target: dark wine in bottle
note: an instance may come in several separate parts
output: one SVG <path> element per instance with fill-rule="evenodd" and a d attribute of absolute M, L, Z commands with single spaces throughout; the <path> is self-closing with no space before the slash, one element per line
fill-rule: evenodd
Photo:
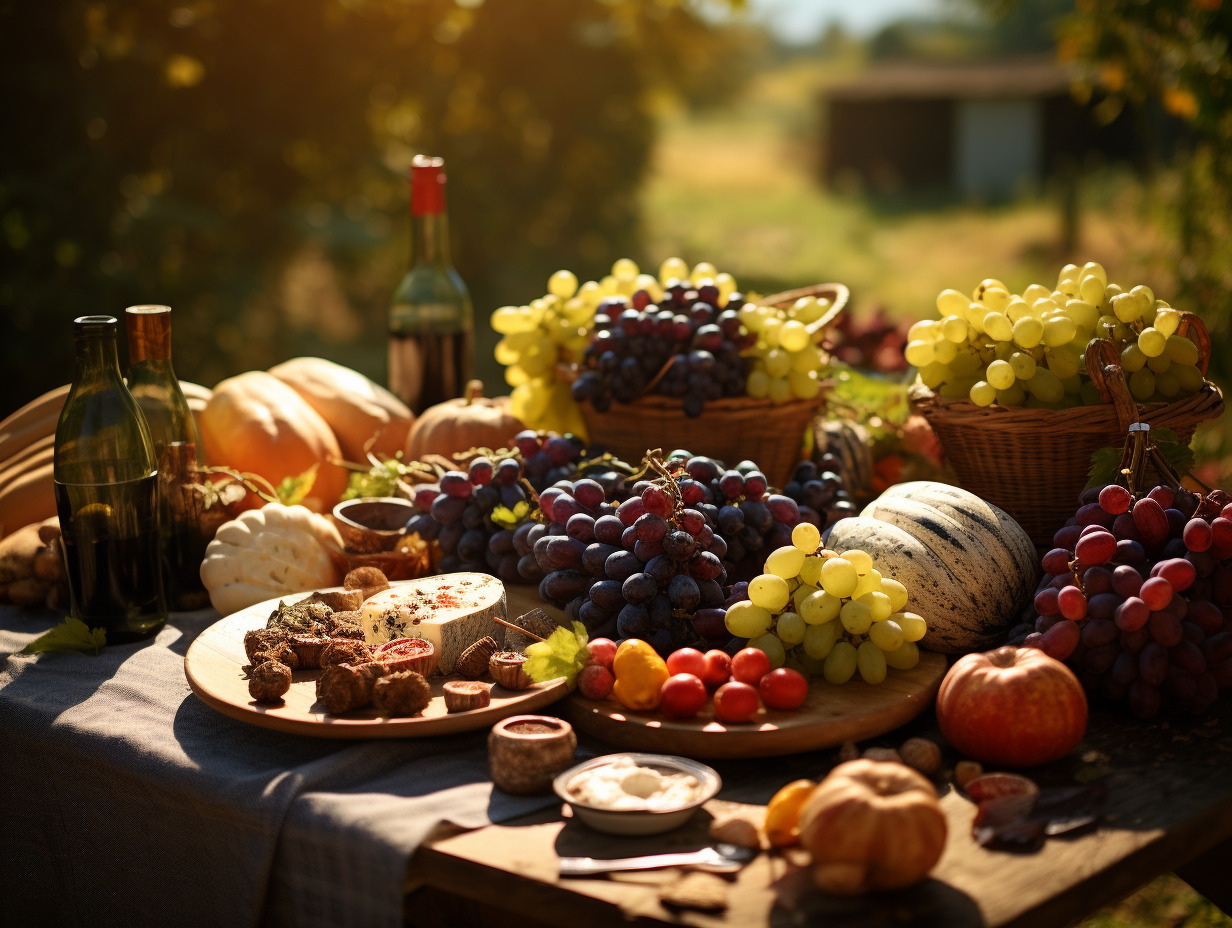
<path fill-rule="evenodd" d="M 120 375 L 116 343 L 117 319 L 109 316 L 84 316 L 73 321 L 77 371 L 56 428 L 53 464 L 53 478 L 69 581 L 71 614 L 93 628 L 104 627 L 109 645 L 151 636 L 166 623 L 167 607 L 162 576 L 157 496 L 157 473 L 152 442 L 147 422 Z"/>
<path fill-rule="evenodd" d="M 55 482 L 54 487 L 61 526 L 73 613 L 93 627 L 105 627 L 109 644 L 140 640 L 159 630 L 167 619 L 163 598 L 157 507 L 157 477 L 153 475 L 120 484 L 71 485 Z"/>

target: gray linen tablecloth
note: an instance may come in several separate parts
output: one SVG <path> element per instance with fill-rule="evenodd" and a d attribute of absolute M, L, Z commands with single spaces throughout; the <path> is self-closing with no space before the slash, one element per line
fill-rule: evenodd
<path fill-rule="evenodd" d="M 492 788 L 487 771 L 486 730 L 441 738 L 343 742 L 284 734 L 249 725 L 217 713 L 191 693 L 182 666 L 189 643 L 220 616 L 212 611 L 176 614 L 152 643 L 108 647 L 98 658 L 65 652 L 26 657 L 15 653 L 62 617 L 0 606 L 0 781 L 8 821 L 0 846 L 0 922 L 15 926 L 241 926 L 262 924 L 304 926 L 401 926 L 408 857 L 442 820 L 473 828 L 523 815 L 552 803 L 551 797 L 512 797 Z"/>

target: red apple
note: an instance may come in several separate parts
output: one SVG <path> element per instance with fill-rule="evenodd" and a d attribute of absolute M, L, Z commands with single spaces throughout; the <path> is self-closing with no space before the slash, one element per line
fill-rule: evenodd
<path fill-rule="evenodd" d="M 1079 742 L 1085 731 L 1088 714 L 1087 698 L 1078 679 L 1065 664 L 1034 648 L 1003 647 L 990 652 L 967 654 L 954 663 L 941 683 L 936 702 L 937 717 L 943 735 L 959 753 L 990 765 L 1028 768 L 1064 758 Z"/>

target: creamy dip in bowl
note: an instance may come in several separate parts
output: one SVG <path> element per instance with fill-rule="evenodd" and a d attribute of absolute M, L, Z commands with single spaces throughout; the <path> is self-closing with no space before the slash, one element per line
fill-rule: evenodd
<path fill-rule="evenodd" d="M 708 766 L 681 757 L 635 753 L 623 753 L 598 757 L 578 765 L 559 775 L 553 783 L 557 795 L 570 804 L 576 816 L 591 827 L 617 834 L 652 834 L 670 830 L 684 823 L 706 801 L 716 795 L 722 784 L 718 774 Z"/>

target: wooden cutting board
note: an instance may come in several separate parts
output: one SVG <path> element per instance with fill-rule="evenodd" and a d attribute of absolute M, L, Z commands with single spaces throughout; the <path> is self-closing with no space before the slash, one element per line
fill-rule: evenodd
<path fill-rule="evenodd" d="M 292 686 L 281 704 L 259 704 L 250 697 L 243 667 L 248 663 L 243 644 L 244 633 L 263 626 L 280 601 L 276 599 L 247 608 L 224 618 L 201 633 L 189 648 L 184 661 L 187 680 L 196 695 L 216 710 L 241 721 L 281 731 L 330 738 L 397 738 L 434 736 L 484 728 L 512 715 L 533 712 L 559 700 L 569 690 L 562 679 L 543 683 L 518 692 L 493 685 L 490 704 L 485 708 L 449 714 L 444 707 L 443 683 L 461 676 L 430 677 L 434 698 L 418 717 L 382 717 L 371 706 L 336 716 L 330 714 L 316 701 L 315 684 L 320 670 L 295 670 Z M 519 614 L 510 603 L 510 614 Z"/>
<path fill-rule="evenodd" d="M 761 709 L 751 722 L 728 725 L 715 720 L 711 702 L 694 719 L 672 720 L 657 712 L 633 712 L 611 699 L 594 702 L 573 691 L 560 707 L 576 729 L 625 749 L 709 759 L 784 755 L 836 746 L 844 742 L 866 740 L 903 726 L 931 706 L 948 665 L 942 654 L 921 651 L 920 663 L 910 671 L 890 670 L 884 683 L 874 686 L 856 679 L 837 687 L 818 678 L 810 681 L 809 695 L 803 707 L 788 712 Z M 514 616 L 539 606 L 563 624 L 563 613 L 540 602 L 533 587 L 507 586 L 508 612 Z"/>

